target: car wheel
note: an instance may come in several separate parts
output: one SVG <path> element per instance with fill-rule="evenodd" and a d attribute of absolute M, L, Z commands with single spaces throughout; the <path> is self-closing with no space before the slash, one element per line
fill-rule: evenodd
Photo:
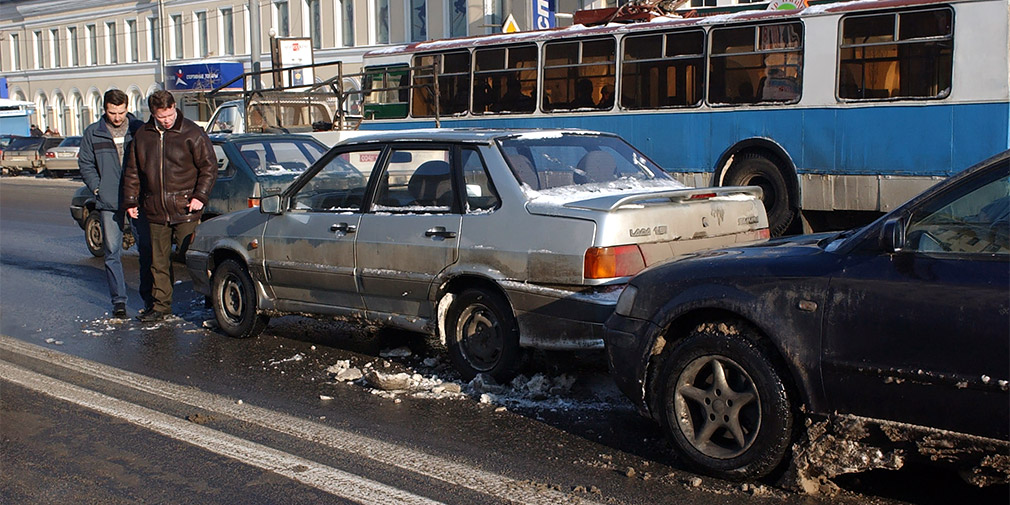
<path fill-rule="evenodd" d="M 464 379 L 468 380 L 481 373 L 489 374 L 499 382 L 504 382 L 511 379 L 518 368 L 522 353 L 519 344 L 519 335 L 518 326 L 510 306 L 501 296 L 479 289 L 467 289 L 457 296 L 452 302 L 447 313 L 446 324 L 447 345 L 452 362 Z"/>
<path fill-rule="evenodd" d="M 86 244 L 90 253 L 96 257 L 100 257 L 104 256 L 103 233 L 100 215 L 99 211 L 95 210 L 89 212 L 86 218 L 84 227 Z"/>
<path fill-rule="evenodd" d="M 763 201 L 768 218 L 770 233 L 774 236 L 779 236 L 786 231 L 796 215 L 796 211 L 790 200 L 789 189 L 782 171 L 777 164 L 765 157 L 757 154 L 746 153 L 738 155 L 723 180 L 723 184 L 727 186 L 745 186 L 750 185 L 762 187 L 763 193 Z"/>
<path fill-rule="evenodd" d="M 777 468 L 784 458 L 792 437 L 793 413 L 785 384 L 768 354 L 749 335 L 719 330 L 726 326 L 706 324 L 696 329 L 672 350 L 663 367 L 661 417 L 665 429 L 675 448 L 690 466 L 705 473 L 728 479 L 747 479 L 765 476 Z"/>
<path fill-rule="evenodd" d="M 234 260 L 229 259 L 222 262 L 215 268 L 211 281 L 212 288 L 211 293 L 212 304 L 219 327 L 229 336 L 237 338 L 247 338 L 257 336 L 265 328 L 269 321 L 269 316 L 257 314 L 255 286 L 245 266 Z"/>

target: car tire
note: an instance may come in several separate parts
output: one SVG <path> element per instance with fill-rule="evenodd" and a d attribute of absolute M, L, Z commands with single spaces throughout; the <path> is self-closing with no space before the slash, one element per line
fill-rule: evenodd
<path fill-rule="evenodd" d="M 761 155 L 750 153 L 738 154 L 723 179 L 723 186 L 746 186 L 750 185 L 762 187 L 763 193 L 762 199 L 765 206 L 769 224 L 769 229 L 772 236 L 780 236 L 786 231 L 796 216 L 796 210 L 790 199 L 789 187 L 781 169 L 776 163 Z"/>
<path fill-rule="evenodd" d="M 680 456 L 694 469 L 721 478 L 733 480 L 751 479 L 766 476 L 781 464 L 791 443 L 794 417 L 789 394 L 777 368 L 749 329 L 735 332 L 723 324 L 702 324 L 672 349 L 662 367 L 660 417 L 667 435 Z"/>
<path fill-rule="evenodd" d="M 87 213 L 84 225 L 85 239 L 88 250 L 94 257 L 104 257 L 103 232 L 100 215 L 100 211 L 93 210 Z"/>
<path fill-rule="evenodd" d="M 488 374 L 501 383 L 512 379 L 521 363 L 522 351 L 520 347 L 518 326 L 510 306 L 500 295 L 480 289 L 467 289 L 454 298 L 447 312 L 446 323 L 446 342 L 451 361 L 464 380 L 469 380 L 481 373 Z"/>
<path fill-rule="evenodd" d="M 215 268 L 211 281 L 211 300 L 217 322 L 224 333 L 233 338 L 248 338 L 256 336 L 263 331 L 269 321 L 269 316 L 258 314 L 256 293 L 253 281 L 245 266 L 234 260 L 229 259 L 222 262 Z"/>

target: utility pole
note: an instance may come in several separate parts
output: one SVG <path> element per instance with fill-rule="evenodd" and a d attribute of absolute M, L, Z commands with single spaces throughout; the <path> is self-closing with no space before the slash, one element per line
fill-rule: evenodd
<path fill-rule="evenodd" d="M 253 78 L 252 89 L 257 90 L 261 89 L 260 82 L 260 73 L 261 69 L 260 65 L 261 53 L 261 30 L 260 9 L 259 0 L 248 0 L 248 8 L 250 16 L 250 47 L 251 69 L 254 76 Z"/>
<path fill-rule="evenodd" d="M 164 0 L 158 0 L 158 43 L 160 48 L 159 55 L 159 74 L 156 80 L 159 83 L 162 90 L 167 90 L 167 84 L 165 76 L 166 67 L 165 63 L 167 56 L 165 41 L 165 25 Z"/>

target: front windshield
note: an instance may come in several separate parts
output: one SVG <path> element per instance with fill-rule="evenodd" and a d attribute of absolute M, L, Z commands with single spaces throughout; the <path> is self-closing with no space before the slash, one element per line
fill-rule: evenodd
<path fill-rule="evenodd" d="M 587 186 L 601 187 L 617 183 L 628 185 L 660 183 L 665 186 L 678 184 L 658 166 L 619 137 L 606 135 L 552 132 L 519 134 L 518 135 L 500 139 L 499 146 L 513 172 L 522 185 L 536 191 Z"/>

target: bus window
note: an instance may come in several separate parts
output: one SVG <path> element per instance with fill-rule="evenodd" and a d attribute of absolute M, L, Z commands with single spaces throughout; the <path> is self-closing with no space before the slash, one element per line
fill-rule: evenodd
<path fill-rule="evenodd" d="M 838 79 L 838 98 L 852 100 L 902 98 L 943 98 L 949 94 L 952 78 L 952 11 L 948 8 L 847 17 L 842 19 L 842 37 L 840 69 Z"/>
<path fill-rule="evenodd" d="M 695 106 L 701 104 L 704 79 L 704 31 L 695 31 L 663 34 L 657 33 L 640 36 L 629 36 L 624 38 L 620 104 L 622 108 L 631 109 Z"/>
<path fill-rule="evenodd" d="M 615 81 L 615 68 L 616 44 L 614 38 L 602 38 L 583 41 L 545 43 L 544 48 L 544 92 L 542 100 L 542 109 L 546 111 L 572 111 L 580 109 L 610 109 L 613 104 L 612 96 L 607 99 L 607 91 L 613 92 Z"/>
<path fill-rule="evenodd" d="M 496 113 L 532 113 L 535 109 L 535 97 L 537 93 L 536 75 L 537 51 L 535 44 L 474 50 L 474 73 L 472 114 Z"/>
<path fill-rule="evenodd" d="M 802 24 L 798 22 L 737 27 L 718 28 L 711 31 L 711 50 L 709 84 L 709 102 L 716 104 L 795 103 L 800 98 L 802 67 Z"/>
<path fill-rule="evenodd" d="M 407 114 L 408 79 L 408 73 L 405 67 L 399 68 L 366 68 L 363 80 L 363 95 L 364 117 L 371 119 L 405 118 Z"/>
<path fill-rule="evenodd" d="M 420 55 L 414 57 L 415 72 L 413 82 L 411 110 L 413 117 L 432 117 L 436 115 L 434 99 L 434 89 L 432 75 L 432 69 L 440 57 L 441 61 L 438 84 L 439 90 L 438 116 L 465 114 L 468 110 L 470 87 L 470 51 L 463 50 L 437 54 Z"/>

